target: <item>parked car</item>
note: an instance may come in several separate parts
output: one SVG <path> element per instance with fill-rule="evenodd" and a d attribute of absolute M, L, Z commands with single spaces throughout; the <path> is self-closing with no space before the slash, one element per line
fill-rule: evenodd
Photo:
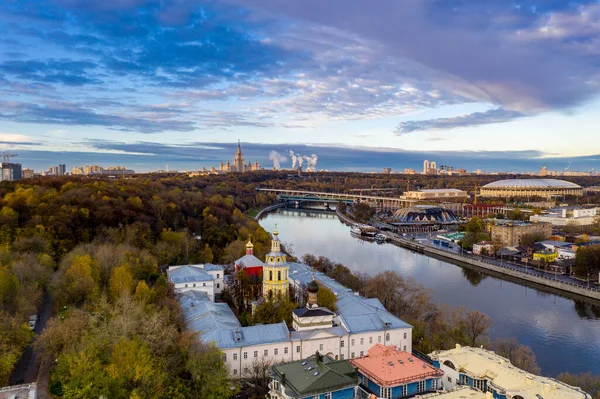
<path fill-rule="evenodd" d="M 30 330 L 34 330 L 38 319 L 38 316 L 36 315 L 32 315 L 29 317 L 28 326 L 32 329 Z"/>

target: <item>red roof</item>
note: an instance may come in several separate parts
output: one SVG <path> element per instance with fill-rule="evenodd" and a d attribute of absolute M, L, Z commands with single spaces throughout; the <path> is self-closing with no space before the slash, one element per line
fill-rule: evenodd
<path fill-rule="evenodd" d="M 404 351 L 399 351 L 393 346 L 386 346 L 377 344 L 369 350 L 367 356 L 349 360 L 353 365 L 358 368 L 360 372 L 381 386 L 386 387 L 391 387 L 443 376 L 442 371 Z"/>

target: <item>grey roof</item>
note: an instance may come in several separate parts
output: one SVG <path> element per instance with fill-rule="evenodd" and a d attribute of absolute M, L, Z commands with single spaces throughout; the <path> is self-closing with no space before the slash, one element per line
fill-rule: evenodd
<path fill-rule="evenodd" d="M 235 264 L 239 266 L 247 267 L 260 266 L 264 266 L 264 263 L 257 258 L 256 256 L 252 255 L 244 255 L 244 256 L 235 261 Z"/>
<path fill-rule="evenodd" d="M 226 303 L 214 303 L 209 300 L 205 292 L 189 291 L 179 295 L 179 301 L 184 312 L 184 320 L 189 330 L 200 334 L 204 341 L 214 341 L 218 347 L 223 349 L 244 346 L 290 341 L 289 331 L 284 322 L 273 324 L 242 327 L 235 315 Z"/>
<path fill-rule="evenodd" d="M 545 240 L 544 241 L 540 241 L 539 244 L 541 244 L 545 246 L 560 247 L 570 247 L 575 244 L 574 243 L 561 241 Z"/>
<path fill-rule="evenodd" d="M 207 271 L 224 271 L 225 269 L 223 265 L 219 265 L 208 263 L 199 266 L 203 266 L 203 269 Z"/>
<path fill-rule="evenodd" d="M 549 189 L 554 188 L 559 189 L 563 188 L 574 189 L 581 189 L 582 187 L 574 183 L 562 180 L 552 179 L 509 179 L 507 180 L 503 180 L 497 181 L 487 184 L 482 187 L 483 189 L 494 188 L 505 188 L 528 189 Z"/>
<path fill-rule="evenodd" d="M 174 269 L 171 266 L 167 271 L 170 281 L 176 284 L 181 283 L 193 282 L 200 281 L 212 281 L 213 277 L 198 265 L 186 265 L 184 266 L 180 266 Z"/>
<path fill-rule="evenodd" d="M 335 313 L 326 308 L 320 308 L 322 307 L 315 308 L 311 308 L 311 309 L 304 307 L 293 310 L 294 314 L 299 317 L 314 317 L 332 315 Z"/>
<path fill-rule="evenodd" d="M 316 356 L 314 355 L 303 360 L 276 365 L 272 367 L 272 374 L 281 381 L 283 373 L 287 381 L 281 385 L 285 387 L 287 395 L 296 398 L 317 395 L 340 390 L 358 385 L 358 376 L 355 370 L 348 360 L 333 361 L 329 356 L 322 357 L 323 361 L 317 361 Z"/>
<path fill-rule="evenodd" d="M 311 339 L 313 336 L 324 333 L 324 332 L 332 335 L 341 337 L 347 334 L 346 330 L 342 327 L 332 327 L 323 329 L 319 329 L 298 331 L 292 331 L 291 334 L 292 341 L 307 340 Z"/>
<path fill-rule="evenodd" d="M 381 331 L 385 329 L 407 328 L 411 328 L 412 326 L 388 312 L 377 298 L 365 298 L 356 294 L 351 290 L 325 275 L 317 271 L 315 274 L 315 279 L 322 283 L 336 295 L 337 299 L 336 303 L 338 316 L 334 320 L 334 324 L 337 320 L 345 325 L 351 333 L 355 333 L 371 331 Z M 306 285 L 312 281 L 312 269 L 308 266 L 304 264 L 294 263 L 289 263 L 290 273 L 289 275 L 291 279 L 297 280 Z"/>

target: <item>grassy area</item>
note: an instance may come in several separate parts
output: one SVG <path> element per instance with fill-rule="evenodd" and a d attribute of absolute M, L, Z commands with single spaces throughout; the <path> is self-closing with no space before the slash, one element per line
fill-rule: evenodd
<path fill-rule="evenodd" d="M 253 208 L 249 210 L 244 213 L 250 218 L 255 218 L 262 209 L 260 208 Z"/>

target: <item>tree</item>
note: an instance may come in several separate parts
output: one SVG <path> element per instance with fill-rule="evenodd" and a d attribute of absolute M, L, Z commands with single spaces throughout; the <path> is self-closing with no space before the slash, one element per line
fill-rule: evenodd
<path fill-rule="evenodd" d="M 83 303 L 91 296 L 97 293 L 98 287 L 93 275 L 93 270 L 96 266 L 90 255 L 81 255 L 75 257 L 70 265 L 64 274 L 60 276 L 55 286 L 55 293 L 60 303 L 65 304 L 74 304 L 78 305 Z"/>
<path fill-rule="evenodd" d="M 365 222 L 369 221 L 371 218 L 375 213 L 374 209 L 373 209 L 366 203 L 362 202 L 354 205 L 353 209 L 353 213 L 355 217 L 358 221 Z"/>
<path fill-rule="evenodd" d="M 149 288 L 145 281 L 139 281 L 135 289 L 134 298 L 138 302 L 143 304 L 147 304 L 153 301 L 155 293 L 153 289 Z"/>
<path fill-rule="evenodd" d="M 557 376 L 557 379 L 566 383 L 572 386 L 579 387 L 585 391 L 593 395 L 594 399 L 600 399 L 600 375 L 592 375 L 592 373 L 588 372 L 577 374 L 572 374 L 567 372 L 563 372 Z"/>
<path fill-rule="evenodd" d="M 5 312 L 0 311 L 0 387 L 8 384 L 10 376 L 14 366 L 21 356 L 21 354 L 32 338 L 34 334 L 25 323 Z"/>
<path fill-rule="evenodd" d="M 125 265 L 121 265 L 114 269 L 111 275 L 109 283 L 111 293 L 114 297 L 118 297 L 125 293 L 130 295 L 133 284 L 133 279 L 129 270 L 129 267 Z"/>
<path fill-rule="evenodd" d="M 253 360 L 248 369 L 248 372 L 243 375 L 244 380 L 248 381 L 254 386 L 252 390 L 254 397 L 260 398 L 265 396 L 268 392 L 268 384 L 270 380 L 269 368 L 274 364 L 273 358 L 261 357 Z"/>
<path fill-rule="evenodd" d="M 336 305 L 337 299 L 334 293 L 330 289 L 323 285 L 319 283 L 319 290 L 317 294 L 317 301 L 319 306 L 328 308 L 333 311 L 338 310 Z"/>
<path fill-rule="evenodd" d="M 520 344 L 515 338 L 510 338 L 506 339 L 497 339 L 492 342 L 491 347 L 497 354 L 510 360 L 513 365 L 518 368 L 533 374 L 540 374 L 541 370 L 537 363 L 535 355 L 531 347 Z"/>
<path fill-rule="evenodd" d="M 201 399 L 205 398 L 210 399 L 217 399 L 229 397 L 232 393 L 229 387 L 229 381 L 227 369 L 221 358 L 221 352 L 213 343 L 207 344 L 201 342 L 193 335 L 187 345 L 187 350 L 188 356 L 185 362 L 185 367 L 192 377 L 193 387 L 188 397 Z"/>

